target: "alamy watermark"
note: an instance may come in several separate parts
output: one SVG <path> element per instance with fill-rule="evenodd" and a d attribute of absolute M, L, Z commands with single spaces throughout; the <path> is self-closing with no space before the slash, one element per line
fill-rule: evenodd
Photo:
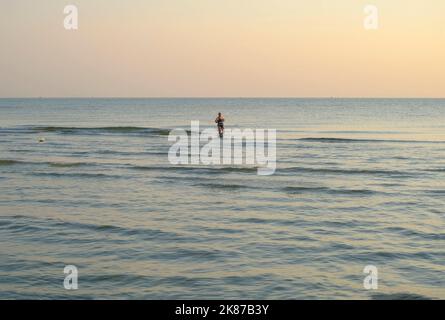
<path fill-rule="evenodd" d="M 217 165 L 251 165 L 257 167 L 257 175 L 271 175 L 275 172 L 276 166 L 276 129 L 226 129 L 222 138 L 214 128 L 207 128 L 200 131 L 199 121 L 192 121 L 190 133 L 183 129 L 175 129 L 170 132 L 168 141 L 175 143 L 169 148 L 168 159 L 171 164 L 178 165 L 204 165 L 208 166 Z"/>
<path fill-rule="evenodd" d="M 379 29 L 379 11 L 376 5 L 368 4 L 363 8 L 365 16 L 363 23 L 365 30 L 375 30 Z M 71 4 L 65 6 L 63 12 L 65 16 L 63 23 L 66 30 L 78 30 L 79 26 L 79 20 L 78 16 L 79 16 L 78 9 L 76 5 Z"/>
<path fill-rule="evenodd" d="M 365 30 L 375 30 L 379 29 L 379 12 L 377 6 L 373 5 L 366 5 L 364 8 L 365 17 L 364 22 L 364 26 Z"/>
<path fill-rule="evenodd" d="M 364 289 L 369 290 L 377 290 L 378 288 L 378 270 L 376 266 L 372 265 L 368 265 L 364 267 L 363 272 L 366 275 L 364 279 L 363 284 Z"/>
<path fill-rule="evenodd" d="M 78 270 L 76 266 L 72 265 L 66 265 L 64 269 L 64 274 L 66 275 L 64 279 L 63 285 L 66 290 L 77 290 L 78 288 Z"/>
<path fill-rule="evenodd" d="M 74 5 L 68 5 L 64 7 L 63 13 L 66 15 L 64 19 L 64 28 L 67 30 L 78 30 L 78 8 Z"/>

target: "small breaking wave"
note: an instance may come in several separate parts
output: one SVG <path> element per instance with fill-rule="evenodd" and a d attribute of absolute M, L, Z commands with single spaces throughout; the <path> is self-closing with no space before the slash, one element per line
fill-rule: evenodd
<path fill-rule="evenodd" d="M 212 189 L 231 190 L 250 189 L 256 189 L 256 188 L 251 186 L 238 184 L 232 184 L 226 183 L 222 184 L 214 183 L 201 183 L 193 185 L 196 186 Z"/>
<path fill-rule="evenodd" d="M 70 167 L 93 166 L 99 165 L 97 163 L 91 162 L 56 162 L 58 161 L 52 162 L 46 162 L 44 161 L 40 162 L 26 161 L 18 160 L 0 159 L 0 166 L 26 165 L 40 165 L 54 167 L 61 167 L 61 168 L 65 167 L 69 168 Z"/>
<path fill-rule="evenodd" d="M 432 298 L 422 295 L 411 293 L 406 293 L 403 292 L 399 293 L 387 293 L 389 294 L 381 293 L 371 294 L 371 299 L 376 300 L 432 300 Z"/>
<path fill-rule="evenodd" d="M 129 168 L 134 170 L 151 171 L 172 171 L 181 172 L 200 173 L 211 174 L 234 173 L 248 173 L 257 172 L 258 168 L 256 167 L 234 167 L 230 166 L 224 167 L 208 167 L 186 166 L 134 166 L 132 164 Z"/>
<path fill-rule="evenodd" d="M 0 166 L 8 166 L 20 164 L 24 163 L 24 162 L 16 160 L 10 160 L 4 159 L 0 159 Z"/>
<path fill-rule="evenodd" d="M 89 166 L 93 166 L 97 165 L 95 163 L 81 162 L 71 162 L 73 163 L 65 162 L 48 162 L 45 164 L 47 164 L 52 167 L 68 168 L 75 167 Z"/>
<path fill-rule="evenodd" d="M 307 187 L 289 186 L 282 189 L 282 190 L 290 194 L 316 193 L 322 193 L 351 195 L 371 195 L 376 193 L 375 191 L 366 189 L 336 189 L 325 187 Z"/>
<path fill-rule="evenodd" d="M 170 129 L 155 128 L 137 127 L 128 126 L 106 127 L 66 127 L 48 126 L 43 127 L 33 127 L 33 132 L 43 132 L 65 134 L 84 134 L 88 135 L 101 134 L 130 134 L 153 135 L 157 135 L 164 136 L 169 135 Z"/>
<path fill-rule="evenodd" d="M 411 176 L 412 174 L 408 172 L 393 170 L 366 169 L 352 169 L 330 168 L 322 168 L 300 167 L 290 167 L 286 168 L 281 168 L 277 169 L 277 172 L 290 173 L 318 173 L 333 174 L 356 175 L 380 175 L 404 177 L 405 176 Z"/>
<path fill-rule="evenodd" d="M 95 179 L 99 178 L 103 178 L 114 179 L 122 178 L 125 176 L 107 174 L 99 173 L 69 173 L 49 172 L 35 172 L 30 174 L 34 176 L 46 177 L 55 178 L 59 177 L 62 178 L 95 178 Z"/>
<path fill-rule="evenodd" d="M 358 139 L 342 138 L 320 137 L 321 138 L 313 137 L 308 137 L 306 138 L 301 138 L 296 140 L 300 141 L 309 142 L 332 143 L 444 143 L 445 141 L 431 141 L 411 140 L 406 140 L 384 139 Z"/>

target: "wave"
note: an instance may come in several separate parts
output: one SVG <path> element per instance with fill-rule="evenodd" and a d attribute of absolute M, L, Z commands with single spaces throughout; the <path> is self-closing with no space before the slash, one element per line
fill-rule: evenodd
<path fill-rule="evenodd" d="M 160 171 L 179 172 L 205 174 L 239 173 L 249 173 L 256 172 L 258 168 L 256 167 L 235 167 L 229 166 L 221 167 L 185 166 L 187 165 L 181 166 L 176 165 L 168 166 L 162 166 L 156 165 L 150 166 L 127 164 L 120 163 L 115 165 L 132 170 L 149 171 Z M 39 162 L 15 160 L 4 159 L 0 159 L 0 166 L 25 165 L 47 166 L 57 168 L 67 168 L 101 166 L 108 165 L 107 163 L 91 162 Z M 46 172 L 41 174 L 47 174 Z M 59 174 L 58 172 L 53 174 Z"/>
<path fill-rule="evenodd" d="M 309 142 L 332 143 L 444 143 L 445 141 L 431 141 L 411 140 L 405 140 L 383 139 L 364 139 L 342 138 L 338 138 L 322 137 L 318 138 L 314 137 L 309 137 L 305 138 L 300 138 L 296 140 Z"/>
<path fill-rule="evenodd" d="M 97 150 L 95 151 L 89 152 L 86 154 L 91 154 L 110 155 L 131 156 L 155 155 L 168 155 L 168 150 L 164 152 L 156 151 L 152 151 L 132 152 L 128 151 L 110 150 Z"/>
<path fill-rule="evenodd" d="M 24 162 L 16 160 L 10 160 L 4 159 L 0 159 L 0 166 L 7 166 L 19 164 L 24 163 Z"/>
<path fill-rule="evenodd" d="M 57 178 L 55 177 L 68 178 L 107 178 L 111 179 L 110 178 L 114 179 L 123 178 L 124 176 L 99 173 L 68 173 L 48 172 L 35 172 L 30 174 L 34 176 L 48 177 Z"/>
<path fill-rule="evenodd" d="M 220 167 L 212 169 L 214 171 L 225 172 L 229 173 L 234 172 L 247 173 L 256 172 L 258 171 L 258 167 L 232 167 L 226 166 L 228 167 Z"/>
<path fill-rule="evenodd" d="M 293 194 L 312 193 L 314 192 L 334 194 L 340 194 L 351 195 L 355 194 L 360 195 L 371 195 L 376 193 L 375 191 L 366 189 L 336 189 L 325 187 L 309 187 L 287 186 L 289 187 L 284 187 L 282 190 L 288 193 Z"/>
<path fill-rule="evenodd" d="M 437 190 L 426 190 L 427 193 L 434 194 L 445 194 L 445 189 L 441 189 Z"/>
<path fill-rule="evenodd" d="M 168 166 L 160 166 L 156 165 L 150 166 L 126 164 L 125 167 L 131 170 L 150 171 L 162 171 L 204 174 L 246 173 L 256 173 L 258 169 L 258 166 L 245 167 L 241 166 L 237 167 L 231 166 L 191 166 L 187 165 L 181 166 L 176 165 Z M 398 177 L 410 177 L 415 174 L 411 172 L 392 170 L 354 169 L 326 168 L 298 167 L 288 167 L 286 168 L 276 168 L 276 174 L 308 173 L 327 174 L 358 175 L 374 175 Z M 16 160 L 4 159 L 0 159 L 0 166 L 27 165 L 40 165 L 52 167 L 66 168 L 83 167 L 104 165 L 104 164 L 93 162 L 37 162 Z"/>
<path fill-rule="evenodd" d="M 29 232 L 44 232 L 46 233 L 51 230 L 58 229 L 74 230 L 83 229 L 88 231 L 101 232 L 108 234 L 113 233 L 125 236 L 138 236 L 147 239 L 179 240 L 183 237 L 176 233 L 155 229 L 129 227 L 125 227 L 109 224 L 99 224 L 58 220 L 60 219 L 49 218 L 41 219 L 30 216 L 18 215 L 12 216 L 0 216 L 0 226 L 16 231 Z"/>
<path fill-rule="evenodd" d="M 68 168 L 73 167 L 90 166 L 94 166 L 98 164 L 95 163 L 81 162 L 66 163 L 62 162 L 48 162 L 44 164 L 47 164 L 52 167 L 64 167 Z"/>
<path fill-rule="evenodd" d="M 430 169 L 426 169 L 425 171 L 432 172 L 445 172 L 445 168 L 434 168 Z"/>
<path fill-rule="evenodd" d="M 287 173 L 319 173 L 334 174 L 357 175 L 382 175 L 403 177 L 408 176 L 412 176 L 412 173 L 404 172 L 405 171 L 390 170 L 356 169 L 347 169 L 325 168 L 320 168 L 298 167 L 291 167 L 287 168 L 277 168 L 276 172 L 278 173 L 282 172 Z"/>
<path fill-rule="evenodd" d="M 411 293 L 399 292 L 401 293 L 387 293 L 389 294 L 381 293 L 374 293 L 370 295 L 372 300 L 432 300 L 433 298 L 422 295 Z"/>
<path fill-rule="evenodd" d="M 130 165 L 130 169 L 136 170 L 157 171 L 173 171 L 182 172 L 203 173 L 210 174 L 231 173 L 248 173 L 255 172 L 259 169 L 256 167 L 210 167 L 182 166 L 136 166 Z"/>
<path fill-rule="evenodd" d="M 137 127 L 128 126 L 104 127 L 68 127 L 48 126 L 43 127 L 33 127 L 31 131 L 38 132 L 43 132 L 65 134 L 99 134 L 103 133 L 116 134 L 134 134 L 155 135 L 159 135 L 164 136 L 169 135 L 170 129 L 155 128 Z"/>
<path fill-rule="evenodd" d="M 94 166 L 98 165 L 97 163 L 89 162 L 47 162 L 41 161 L 43 162 L 38 162 L 26 161 L 18 160 L 0 159 L 0 166 L 24 165 L 43 165 L 53 167 L 71 167 L 90 166 Z"/>
<path fill-rule="evenodd" d="M 255 189 L 257 188 L 246 185 L 234 184 L 230 184 L 224 183 L 226 184 L 210 183 L 198 183 L 200 184 L 196 184 L 193 186 L 203 187 L 211 189 L 233 190 L 246 189 Z"/>
<path fill-rule="evenodd" d="M 383 230 L 384 231 L 390 233 L 396 233 L 396 234 L 414 238 L 417 238 L 421 240 L 427 240 L 432 241 L 434 240 L 441 241 L 445 240 L 445 233 L 436 233 L 426 232 L 398 226 L 391 226 L 393 227 L 388 227 Z"/>

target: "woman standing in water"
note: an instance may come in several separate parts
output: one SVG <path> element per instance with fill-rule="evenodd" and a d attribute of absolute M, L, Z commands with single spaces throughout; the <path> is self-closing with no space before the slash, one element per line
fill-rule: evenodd
<path fill-rule="evenodd" d="M 215 123 L 217 123 L 218 130 L 220 138 L 221 137 L 223 137 L 224 131 L 224 120 L 225 122 L 224 116 L 220 113 L 218 113 L 218 115 L 216 119 L 215 118 Z"/>

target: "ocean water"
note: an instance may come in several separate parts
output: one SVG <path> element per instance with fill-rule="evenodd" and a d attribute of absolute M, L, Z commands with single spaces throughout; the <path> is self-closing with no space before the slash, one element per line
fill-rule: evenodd
<path fill-rule="evenodd" d="M 73 299 L 326 299 L 445 298 L 445 100 L 434 99 L 0 99 L 0 298 Z M 277 169 L 273 176 L 258 176 L 253 166 L 172 166 L 167 160 L 169 130 L 175 128 L 189 128 L 191 120 L 199 120 L 203 128 L 214 126 L 213 120 L 219 111 L 225 115 L 227 128 L 268 128 L 277 130 Z M 75 265 L 79 271 L 78 290 L 64 290 L 65 265 Z M 378 290 L 365 290 L 363 270 L 368 264 L 378 267 Z"/>

